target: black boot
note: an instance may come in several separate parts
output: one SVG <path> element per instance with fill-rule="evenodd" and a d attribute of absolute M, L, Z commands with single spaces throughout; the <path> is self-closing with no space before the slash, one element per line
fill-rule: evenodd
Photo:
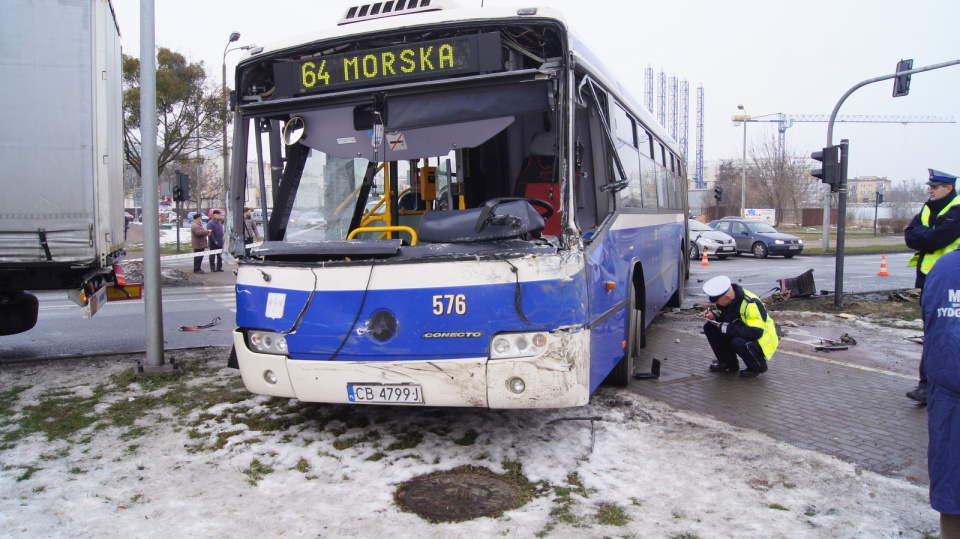
<path fill-rule="evenodd" d="M 917 388 L 907 393 L 906 392 L 906 396 L 911 399 L 916 401 L 921 404 L 927 404 L 927 390 L 925 386 L 918 386 Z"/>

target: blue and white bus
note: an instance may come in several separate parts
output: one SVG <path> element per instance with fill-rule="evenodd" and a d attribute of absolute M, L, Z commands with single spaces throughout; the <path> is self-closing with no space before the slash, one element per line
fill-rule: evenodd
<path fill-rule="evenodd" d="M 247 158 L 255 153 L 261 171 L 277 170 L 267 205 L 272 207 L 262 243 L 239 266 L 236 289 L 235 364 L 250 392 L 316 402 L 507 408 L 553 408 L 585 405 L 600 383 L 627 385 L 643 346 L 645 328 L 663 307 L 680 305 L 688 272 L 686 175 L 677 145 L 571 31 L 560 12 L 546 8 L 463 8 L 438 0 L 395 0 L 352 7 L 335 29 L 253 51 L 237 67 L 231 212 L 233 231 L 240 231 Z M 233 235 L 234 254 L 242 255 L 242 240 Z"/>

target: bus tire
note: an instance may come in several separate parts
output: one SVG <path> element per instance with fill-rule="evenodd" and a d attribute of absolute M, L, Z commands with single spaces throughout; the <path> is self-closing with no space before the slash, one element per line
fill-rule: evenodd
<path fill-rule="evenodd" d="M 0 292 L 0 336 L 11 335 L 24 332 L 33 328 L 37 323 L 39 304 L 37 297 L 27 292 L 17 291 Z"/>
<path fill-rule="evenodd" d="M 640 351 L 645 345 L 645 312 L 642 307 L 645 303 L 642 297 L 636 299 L 636 287 L 631 292 L 631 301 L 628 307 L 627 333 L 626 337 L 627 345 L 624 355 L 604 380 L 604 384 L 619 387 L 626 387 L 632 378 L 635 363 L 640 357 Z"/>

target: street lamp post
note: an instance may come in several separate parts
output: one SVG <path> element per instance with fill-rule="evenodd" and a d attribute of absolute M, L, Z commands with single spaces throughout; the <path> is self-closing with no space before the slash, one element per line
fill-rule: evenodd
<path fill-rule="evenodd" d="M 746 140 L 747 142 L 746 133 L 747 122 L 751 119 L 751 116 L 747 115 L 743 105 L 738 105 L 737 108 L 741 111 L 741 115 L 734 116 L 735 121 L 740 121 L 743 125 L 743 145 L 742 170 L 741 193 L 741 216 L 745 216 L 746 202 Z"/>
<path fill-rule="evenodd" d="M 228 137 L 227 128 L 227 121 L 229 114 L 228 94 L 226 78 L 226 56 L 229 51 L 230 44 L 240 39 L 240 32 L 232 32 L 226 45 L 223 53 L 222 74 L 222 94 L 224 98 L 224 111 L 222 131 L 222 137 L 223 179 L 224 197 L 229 189 Z M 229 204 L 225 197 L 224 204 Z"/>

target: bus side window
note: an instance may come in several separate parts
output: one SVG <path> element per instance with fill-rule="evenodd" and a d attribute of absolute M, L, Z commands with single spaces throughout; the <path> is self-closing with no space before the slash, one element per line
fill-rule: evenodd
<path fill-rule="evenodd" d="M 576 204 L 576 224 L 583 233 L 592 232 L 609 212 L 609 195 L 598 190 L 598 186 L 606 184 L 608 171 L 606 167 L 605 146 L 599 114 L 591 100 L 587 102 L 587 108 L 577 108 L 575 124 L 576 141 L 580 164 L 575 170 L 574 193 Z"/>

